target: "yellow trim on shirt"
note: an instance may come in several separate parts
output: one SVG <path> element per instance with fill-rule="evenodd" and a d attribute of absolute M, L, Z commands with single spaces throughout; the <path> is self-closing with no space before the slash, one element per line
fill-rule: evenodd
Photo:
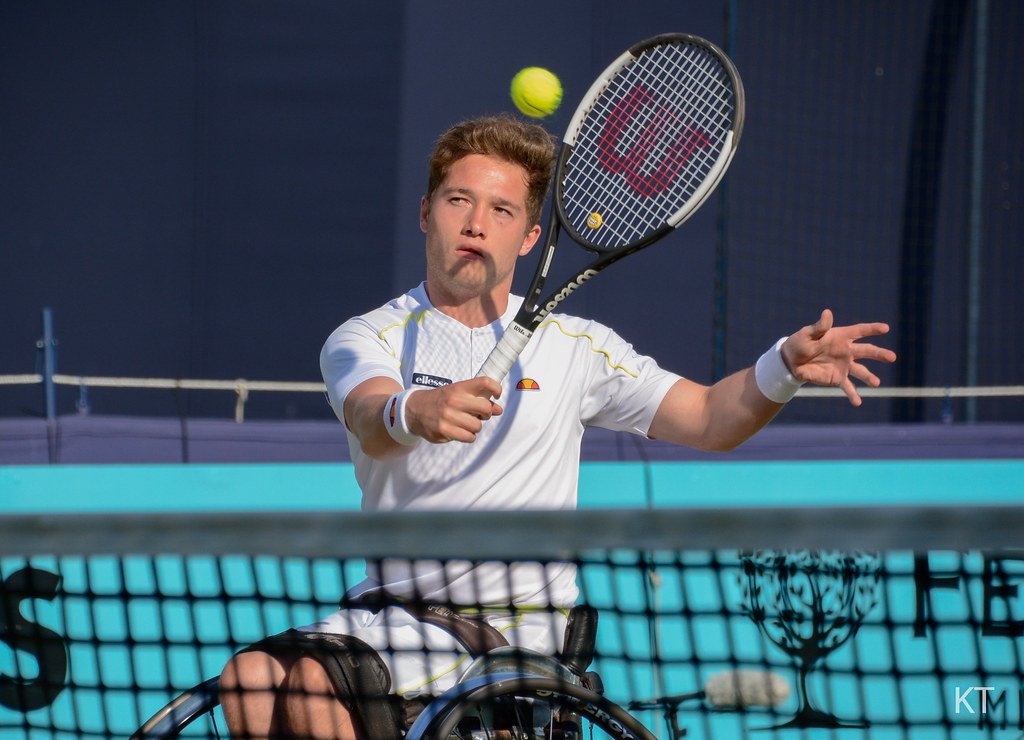
<path fill-rule="evenodd" d="M 422 688 L 436 681 L 455 670 L 469 658 L 469 654 L 461 654 L 457 660 L 447 669 L 435 675 L 429 677 L 420 684 L 412 686 L 399 690 L 396 687 L 395 695 L 399 697 L 403 697 L 407 694 Z"/>
<path fill-rule="evenodd" d="M 589 341 L 593 352 L 604 355 L 609 366 L 614 370 L 619 370 L 634 378 L 638 378 L 638 373 L 632 371 L 621 365 L 614 364 L 608 351 L 594 347 L 594 340 L 592 336 L 588 334 L 578 334 L 567 331 L 557 319 L 550 319 L 541 324 L 538 329 L 544 328 L 553 323 L 565 336 L 572 338 L 583 338 Z"/>
<path fill-rule="evenodd" d="M 398 358 L 393 346 L 384 335 L 391 330 L 400 327 L 404 329 L 413 318 L 418 325 L 422 326 L 423 320 L 427 313 L 431 310 L 427 308 L 418 313 L 410 312 L 406 318 L 401 321 L 395 322 L 384 327 L 377 333 L 380 340 L 387 344 L 393 357 Z"/>

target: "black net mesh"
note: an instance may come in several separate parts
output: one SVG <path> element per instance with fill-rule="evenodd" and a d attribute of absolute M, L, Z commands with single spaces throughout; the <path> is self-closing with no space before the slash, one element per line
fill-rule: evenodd
<path fill-rule="evenodd" d="M 1019 510 L 999 509 L 985 513 L 951 510 L 864 512 L 861 519 L 827 509 L 793 516 L 794 532 L 757 536 L 758 512 L 718 512 L 724 548 L 706 548 L 708 519 L 689 512 L 588 512 L 582 530 L 567 531 L 563 544 L 544 541 L 545 533 L 565 526 L 560 512 L 492 518 L 496 552 L 521 552 L 503 563 L 575 564 L 580 601 L 597 609 L 599 620 L 592 670 L 602 678 L 605 698 L 627 709 L 656 737 L 671 737 L 673 721 L 692 738 L 776 737 L 829 737 L 888 738 L 1016 737 L 1022 725 L 1024 607 L 1017 592 L 1024 577 L 1024 551 L 980 547 L 977 542 L 999 541 L 1021 523 Z M 0 734 L 4 737 L 126 737 L 179 692 L 217 675 L 235 652 L 260 639 L 329 615 L 384 550 L 436 558 L 447 546 L 438 540 L 438 518 L 376 517 L 368 529 L 360 515 L 249 515 L 234 525 L 224 517 L 139 518 L 132 536 L 133 517 L 121 517 L 105 535 L 90 516 L 65 520 L 55 529 L 48 518 L 6 517 L 0 569 Z M 562 630 L 564 609 L 536 597 L 531 606 L 463 603 L 449 605 L 470 620 L 502 611 Z M 362 543 L 338 546 L 339 556 L 325 556 L 319 533 L 338 530 L 340 541 L 363 526 L 370 539 L 389 529 L 394 536 L 365 549 L 370 560 L 352 554 Z M 447 549 L 461 562 L 479 545 L 465 535 L 486 525 L 449 514 Z M 885 538 L 887 521 L 920 521 L 927 529 L 907 532 L 883 549 L 864 523 L 873 516 Z M 860 538 L 870 549 L 809 549 L 801 546 L 834 540 L 839 548 Z M 771 550 L 731 547 L 737 537 L 774 545 Z M 651 532 L 641 548 L 623 544 L 645 527 Z M 205 720 L 188 731 L 204 737 L 214 732 Z M 760 526 L 774 527 L 788 512 L 778 511 Z M 294 556 L 308 534 L 311 556 Z M 153 555 L 138 550 L 164 552 L 178 538 L 180 551 Z M 231 553 L 249 537 L 253 551 Z M 795 547 L 774 547 L 789 538 Z M 422 704 L 432 692 L 417 692 Z"/>

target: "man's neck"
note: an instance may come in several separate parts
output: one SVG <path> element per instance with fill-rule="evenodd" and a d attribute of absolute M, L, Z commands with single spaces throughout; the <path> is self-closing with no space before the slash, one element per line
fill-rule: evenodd
<path fill-rule="evenodd" d="M 432 288 L 428 280 L 426 287 L 427 294 L 434 308 L 470 328 L 478 328 L 486 326 L 501 318 L 507 309 L 509 297 L 507 290 L 488 293 L 483 295 L 464 298 L 450 296 Z"/>

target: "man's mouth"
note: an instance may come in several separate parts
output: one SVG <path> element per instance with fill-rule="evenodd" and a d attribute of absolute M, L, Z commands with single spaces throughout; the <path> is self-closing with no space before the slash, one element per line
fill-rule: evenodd
<path fill-rule="evenodd" d="M 472 247 L 462 246 L 456 249 L 458 254 L 467 259 L 480 260 L 484 259 L 484 253 L 480 250 Z"/>

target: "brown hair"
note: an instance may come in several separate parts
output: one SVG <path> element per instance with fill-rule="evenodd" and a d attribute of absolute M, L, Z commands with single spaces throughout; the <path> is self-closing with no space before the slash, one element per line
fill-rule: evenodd
<path fill-rule="evenodd" d="M 527 188 L 527 213 L 531 227 L 539 222 L 541 210 L 552 175 L 555 149 L 553 136 L 539 125 L 526 122 L 508 114 L 466 120 L 451 127 L 436 142 L 429 164 L 429 175 L 426 196 L 428 200 L 443 181 L 454 163 L 471 154 L 494 156 L 522 167 L 525 172 Z"/>

